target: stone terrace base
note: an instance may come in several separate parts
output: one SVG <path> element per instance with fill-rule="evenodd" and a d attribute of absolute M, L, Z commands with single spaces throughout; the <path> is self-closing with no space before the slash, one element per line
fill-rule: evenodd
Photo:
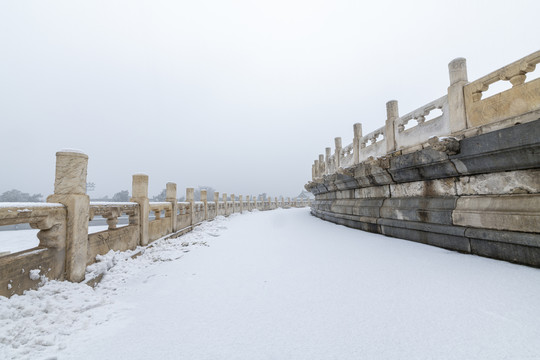
<path fill-rule="evenodd" d="M 404 155 L 399 152 L 346 169 L 343 173 L 326 176 L 320 182 L 311 182 L 305 187 L 317 197 L 310 210 L 313 215 L 322 219 L 354 228 L 449 249 L 536 267 L 540 267 L 540 119 L 528 123 L 461 140 L 447 139 L 434 143 L 432 147 Z"/>

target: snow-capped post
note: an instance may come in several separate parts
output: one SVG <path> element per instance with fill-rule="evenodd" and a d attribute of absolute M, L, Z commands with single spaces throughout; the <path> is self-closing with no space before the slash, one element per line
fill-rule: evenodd
<path fill-rule="evenodd" d="M 340 168 L 340 163 L 342 148 L 342 141 L 341 137 L 336 137 L 335 140 L 335 155 L 334 161 L 335 167 L 334 171 L 338 171 L 336 170 Z"/>
<path fill-rule="evenodd" d="M 148 182 L 149 180 L 148 175 L 142 174 L 136 174 L 132 176 L 132 195 L 131 202 L 135 202 L 139 204 L 139 244 L 143 246 L 147 245 L 149 241 L 149 213 L 150 211 L 148 195 Z"/>
<path fill-rule="evenodd" d="M 325 150 L 325 174 L 330 174 L 331 162 L 331 147 L 326 147 Z"/>
<path fill-rule="evenodd" d="M 359 153 L 360 149 L 360 140 L 362 136 L 362 124 L 360 123 L 355 123 L 353 126 L 354 137 L 353 138 L 353 156 L 354 164 L 358 164 L 360 161 Z"/>
<path fill-rule="evenodd" d="M 395 128 L 394 126 L 395 122 L 399 117 L 398 104 L 397 100 L 391 100 L 386 103 L 387 119 L 385 125 L 385 130 L 386 152 L 389 153 L 396 151 L 395 138 Z"/>
<path fill-rule="evenodd" d="M 235 194 L 231 194 L 232 208 L 232 212 L 230 213 L 234 213 L 236 212 L 235 205 Z"/>
<path fill-rule="evenodd" d="M 240 213 L 244 212 L 243 211 L 243 195 L 239 195 L 239 201 Z"/>
<path fill-rule="evenodd" d="M 200 192 L 200 201 L 202 201 L 204 205 L 204 220 L 208 220 L 207 203 L 208 199 L 207 198 L 207 190 L 205 189 L 201 189 Z"/>
<path fill-rule="evenodd" d="M 79 282 L 84 280 L 87 260 L 88 234 L 89 208 L 89 197 L 86 193 L 86 187 L 88 156 L 81 152 L 73 150 L 63 150 L 56 153 L 56 167 L 54 189 L 54 194 L 47 197 L 47 202 L 52 203 L 60 203 L 67 207 L 67 214 L 65 268 L 66 279 L 73 282 Z"/>
<path fill-rule="evenodd" d="M 195 213 L 194 194 L 194 188 L 186 188 L 186 202 L 189 202 L 190 204 L 191 218 L 191 224 L 192 226 L 195 222 Z"/>
<path fill-rule="evenodd" d="M 448 64 L 450 81 L 450 85 L 448 88 L 448 100 L 449 114 L 450 130 L 452 134 L 458 132 L 467 128 L 467 122 L 463 88 L 468 82 L 466 62 L 466 58 L 456 58 Z"/>
<path fill-rule="evenodd" d="M 166 201 L 171 203 L 171 228 L 172 232 L 176 232 L 178 230 L 177 221 L 178 208 L 177 195 L 177 187 L 175 183 L 169 182 L 166 185 Z"/>

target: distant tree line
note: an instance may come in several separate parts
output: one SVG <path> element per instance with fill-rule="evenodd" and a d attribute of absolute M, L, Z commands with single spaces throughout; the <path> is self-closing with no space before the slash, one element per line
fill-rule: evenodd
<path fill-rule="evenodd" d="M 44 200 L 42 194 L 37 194 L 31 195 L 28 193 L 24 193 L 16 189 L 12 189 L 1 194 L 0 197 L 0 202 L 43 202 Z"/>

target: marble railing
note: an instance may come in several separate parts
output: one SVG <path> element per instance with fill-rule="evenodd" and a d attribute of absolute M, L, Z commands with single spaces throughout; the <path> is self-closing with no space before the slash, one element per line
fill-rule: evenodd
<path fill-rule="evenodd" d="M 186 201 L 178 202 L 175 183 L 166 183 L 166 202 L 150 202 L 148 196 L 148 175 L 137 174 L 133 176 L 131 202 L 90 202 L 85 190 L 88 156 L 79 152 L 62 151 L 57 154 L 55 193 L 47 198 L 48 203 L 0 203 L 0 226 L 27 223 L 32 227 L 41 230 L 37 234 L 40 243 L 36 247 L 14 253 L 0 252 L 0 296 L 9 296 L 22 293 L 26 290 L 38 286 L 41 276 L 51 279 L 78 281 L 84 280 L 86 266 L 93 263 L 98 255 L 103 255 L 111 250 L 122 251 L 147 245 L 151 242 L 164 237 L 174 238 L 188 232 L 201 223 L 215 218 L 245 211 L 261 210 L 269 210 L 294 206 L 299 207 L 310 206 L 308 201 L 268 199 L 260 201 L 254 197 L 246 196 L 247 201 L 239 200 L 233 195 L 222 194 L 222 201 L 219 200 L 219 193 L 214 193 L 214 201 L 208 201 L 207 190 L 201 190 L 201 201 L 195 201 L 193 188 L 186 189 Z M 89 221 L 99 217 L 106 219 L 107 229 L 90 233 L 88 225 Z M 129 223 L 124 226 L 117 226 L 120 216 L 129 216 Z"/>
<path fill-rule="evenodd" d="M 388 101 L 386 110 L 387 114 L 385 125 L 362 137 L 362 124 L 354 124 L 354 134 L 353 143 L 342 148 L 340 137 L 335 138 L 335 150 L 333 155 L 331 148 L 326 148 L 325 155 L 320 154 L 312 166 L 312 180 L 320 179 L 324 176 L 340 172 L 367 160 L 392 155 L 404 154 L 420 150 L 439 137 L 454 137 L 458 139 L 490 132 L 517 124 L 535 120 L 540 113 L 540 78 L 534 79 L 531 75 L 540 61 L 540 50 L 529 55 L 476 80 L 469 83 L 467 79 L 466 59 L 460 58 L 455 59 L 449 65 L 450 85 L 445 95 L 400 117 L 399 115 L 397 101 Z M 512 84 L 512 88 L 483 99 L 482 95 L 490 86 L 499 81 L 507 81 Z"/>

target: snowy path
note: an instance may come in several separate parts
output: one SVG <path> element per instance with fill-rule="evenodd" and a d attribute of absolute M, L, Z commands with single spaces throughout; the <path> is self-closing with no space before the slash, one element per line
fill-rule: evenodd
<path fill-rule="evenodd" d="M 458 253 L 342 227 L 311 217 L 308 209 L 289 209 L 220 218 L 179 239 L 159 242 L 135 259 L 130 259 L 127 253 L 106 256 L 103 261 L 88 269 L 94 273 L 108 269 L 100 285 L 94 290 L 83 284 L 49 282 L 40 289 L 8 300 L 0 297 L 0 358 L 67 359 L 540 359 L 540 270 Z"/>

